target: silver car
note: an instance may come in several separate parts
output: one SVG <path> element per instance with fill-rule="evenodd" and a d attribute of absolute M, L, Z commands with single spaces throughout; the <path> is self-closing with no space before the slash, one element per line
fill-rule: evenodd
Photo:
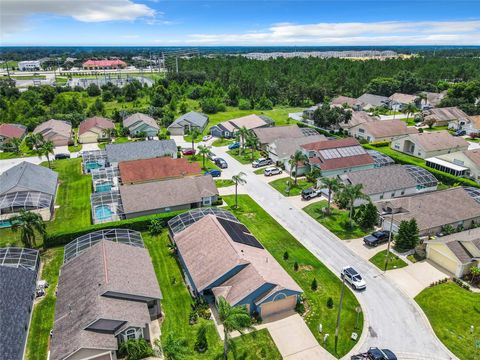
<path fill-rule="evenodd" d="M 278 168 L 274 167 L 269 167 L 264 170 L 264 175 L 266 176 L 270 176 L 277 175 L 282 173 L 282 170 Z"/>

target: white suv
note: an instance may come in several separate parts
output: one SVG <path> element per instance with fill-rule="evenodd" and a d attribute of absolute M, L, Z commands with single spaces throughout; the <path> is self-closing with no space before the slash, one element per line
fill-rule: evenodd
<path fill-rule="evenodd" d="M 351 266 L 347 266 L 342 269 L 341 276 L 342 280 L 344 277 L 346 281 L 351 284 L 352 288 L 356 290 L 361 290 L 366 288 L 366 283 L 359 273 L 352 267 Z"/>
<path fill-rule="evenodd" d="M 282 170 L 278 168 L 274 167 L 269 167 L 264 170 L 264 175 L 267 176 L 277 175 L 282 173 Z"/>

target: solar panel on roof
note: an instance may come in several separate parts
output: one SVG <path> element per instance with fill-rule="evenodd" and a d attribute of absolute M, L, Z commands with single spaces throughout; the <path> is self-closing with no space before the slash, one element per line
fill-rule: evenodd
<path fill-rule="evenodd" d="M 229 221 L 224 219 L 218 218 L 218 220 L 222 226 L 231 238 L 235 242 L 262 249 L 264 248 L 252 234 L 249 231 L 244 225 L 236 222 Z"/>
<path fill-rule="evenodd" d="M 472 199 L 473 199 L 479 203 L 480 203 L 480 190 L 479 188 L 471 187 L 464 187 L 464 189 L 468 194 L 468 195 L 472 197 Z"/>

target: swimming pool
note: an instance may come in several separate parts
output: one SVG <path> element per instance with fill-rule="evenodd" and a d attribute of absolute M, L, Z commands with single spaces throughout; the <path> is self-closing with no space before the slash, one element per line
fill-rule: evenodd
<path fill-rule="evenodd" d="M 12 223 L 8 220 L 0 220 L 0 229 L 5 228 L 11 227 L 12 225 Z"/>
<path fill-rule="evenodd" d="M 104 183 L 96 186 L 95 191 L 95 192 L 99 193 L 106 192 L 110 192 L 112 188 L 112 184 L 108 183 Z"/>
<path fill-rule="evenodd" d="M 91 170 L 96 169 L 103 167 L 103 165 L 97 162 L 87 162 L 85 165 L 87 170 Z"/>
<path fill-rule="evenodd" d="M 107 220 L 111 220 L 112 218 L 113 213 L 109 206 L 107 205 L 100 205 L 95 208 L 95 214 L 96 220 L 101 221 Z"/>

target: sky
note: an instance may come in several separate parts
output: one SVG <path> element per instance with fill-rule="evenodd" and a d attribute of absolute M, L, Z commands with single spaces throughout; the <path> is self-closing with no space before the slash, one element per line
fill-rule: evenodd
<path fill-rule="evenodd" d="M 328 46 L 377 45 L 480 45 L 480 0 L 422 0 L 412 1 L 396 0 L 369 1 L 325 0 L 308 1 L 296 0 L 242 0 L 238 1 L 228 0 L 205 1 L 201 0 L 0 0 L 0 45 L 55 46 L 81 45 L 194 46 L 234 46 L 238 45 L 259 46 L 279 46 L 324 45 Z"/>

